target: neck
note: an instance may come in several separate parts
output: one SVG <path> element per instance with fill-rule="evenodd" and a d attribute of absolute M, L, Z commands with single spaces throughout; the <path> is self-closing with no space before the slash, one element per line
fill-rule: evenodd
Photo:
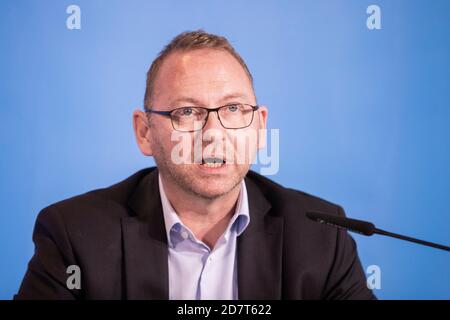
<path fill-rule="evenodd" d="M 207 199 L 191 193 L 187 192 L 172 181 L 161 176 L 161 178 L 166 196 L 182 222 L 193 232 L 196 238 L 204 242 L 212 248 L 228 226 L 230 220 L 234 213 L 239 195 L 241 190 L 241 184 L 239 184 L 232 190 L 226 194 L 213 199 Z"/>

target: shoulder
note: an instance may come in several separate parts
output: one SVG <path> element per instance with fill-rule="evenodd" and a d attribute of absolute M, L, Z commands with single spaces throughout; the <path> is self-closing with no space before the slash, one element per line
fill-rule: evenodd
<path fill-rule="evenodd" d="M 129 215 L 129 208 L 127 202 L 141 180 L 156 168 L 148 168 L 139 171 L 125 179 L 115 184 L 105 188 L 96 189 L 73 197 L 56 202 L 42 209 L 37 218 L 37 223 L 51 226 L 56 223 L 60 224 L 63 223 L 68 229 L 93 228 L 104 228 L 111 224 L 115 224 L 119 221 L 121 217 Z"/>
<path fill-rule="evenodd" d="M 318 196 L 307 193 L 303 191 L 285 187 L 253 171 L 249 171 L 246 181 L 250 188 L 257 188 L 268 201 L 276 213 L 278 215 L 289 216 L 293 215 L 296 216 L 300 215 L 302 216 L 308 211 L 318 211 L 331 214 L 343 215 L 344 213 L 342 207 L 337 204 L 324 199 Z"/>
<path fill-rule="evenodd" d="M 292 257 L 300 257 L 298 253 L 302 252 L 309 256 L 317 256 L 314 252 L 319 249 L 322 253 L 321 258 L 326 256 L 330 264 L 333 258 L 339 235 L 346 237 L 347 233 L 342 230 L 325 225 L 313 221 L 307 217 L 307 211 L 319 212 L 331 215 L 341 216 L 345 216 L 343 208 L 339 205 L 314 195 L 302 191 L 284 187 L 273 181 L 254 172 L 249 172 L 246 179 L 247 189 L 257 190 L 248 193 L 251 194 L 263 194 L 259 198 L 255 197 L 249 197 L 249 203 L 255 200 L 259 202 L 263 201 L 269 203 L 270 208 L 267 213 L 268 216 L 280 218 L 283 222 L 283 236 L 286 242 L 286 245 L 297 253 L 289 255 Z"/>
<path fill-rule="evenodd" d="M 278 221 L 282 221 L 282 227 L 283 257 L 287 278 L 297 278 L 299 272 L 310 275 L 317 282 L 316 286 L 321 287 L 325 286 L 324 274 L 330 274 L 337 256 L 342 254 L 338 252 L 340 247 L 353 254 L 354 248 L 347 233 L 342 230 L 318 223 L 307 218 L 306 213 L 310 211 L 320 212 L 332 215 L 344 215 L 343 210 L 339 205 L 302 191 L 284 187 L 273 181 L 254 172 L 249 172 L 246 181 L 247 189 L 254 190 L 248 193 L 255 196 L 249 198 L 249 206 L 253 202 L 267 202 L 269 208 L 266 213 L 265 219 L 271 219 L 275 217 Z M 351 245 L 341 245 L 347 243 Z"/>

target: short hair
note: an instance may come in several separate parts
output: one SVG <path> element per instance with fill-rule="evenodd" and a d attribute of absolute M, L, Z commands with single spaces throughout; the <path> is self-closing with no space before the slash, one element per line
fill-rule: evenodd
<path fill-rule="evenodd" d="M 154 93 L 155 81 L 159 70 L 165 58 L 174 52 L 186 52 L 201 49 L 213 49 L 226 51 L 234 57 L 244 69 L 250 80 L 252 87 L 253 85 L 253 78 L 245 62 L 226 38 L 218 35 L 208 33 L 200 29 L 201 30 L 183 32 L 178 35 L 167 45 L 163 49 L 152 63 L 147 73 L 146 87 L 144 101 L 144 109 L 146 110 L 150 109 L 150 103 L 152 96 Z"/>

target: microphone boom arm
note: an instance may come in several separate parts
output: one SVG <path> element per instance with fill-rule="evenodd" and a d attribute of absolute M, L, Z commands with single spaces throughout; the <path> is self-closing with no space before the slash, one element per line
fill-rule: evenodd
<path fill-rule="evenodd" d="M 381 235 L 395 238 L 427 246 L 447 251 L 450 251 L 450 247 L 443 245 L 418 239 L 394 233 L 379 229 L 376 228 L 375 225 L 369 222 L 365 221 L 347 218 L 323 213 L 310 211 L 306 213 L 307 217 L 312 220 L 323 224 L 327 224 L 338 228 L 342 228 L 347 230 L 368 236 L 372 236 L 373 234 L 377 234 Z"/>

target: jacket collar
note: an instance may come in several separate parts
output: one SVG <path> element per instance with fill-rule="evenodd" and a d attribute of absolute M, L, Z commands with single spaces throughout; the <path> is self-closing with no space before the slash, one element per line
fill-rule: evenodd
<path fill-rule="evenodd" d="M 126 287 L 126 299 L 169 299 L 168 264 L 168 254 L 167 241 L 158 185 L 157 181 L 158 173 L 158 169 L 153 169 L 139 182 L 134 192 L 129 199 L 128 204 L 134 214 L 122 219 L 124 265 L 125 275 L 124 283 Z"/>
<path fill-rule="evenodd" d="M 281 299 L 281 288 L 282 260 L 283 218 L 270 215 L 272 207 L 271 205 L 254 181 L 247 176 L 246 179 L 249 201 L 250 217 L 250 223 L 246 230 L 238 239 L 237 255 L 238 263 L 238 296 L 240 300 L 259 299 Z"/>

